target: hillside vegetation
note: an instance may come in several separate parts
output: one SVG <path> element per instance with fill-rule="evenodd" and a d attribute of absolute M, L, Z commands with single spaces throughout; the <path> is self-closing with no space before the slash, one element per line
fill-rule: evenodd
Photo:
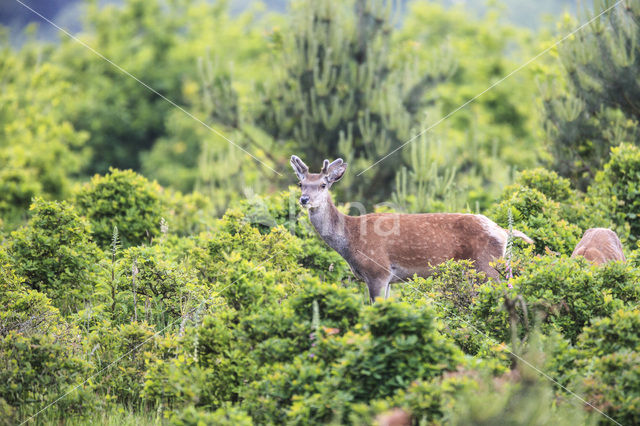
<path fill-rule="evenodd" d="M 80 39 L 179 106 L 175 107 L 71 38 L 52 45 L 32 40 L 16 51 L 4 36 L 0 49 L 0 424 L 172 424 L 176 425 L 325 424 L 384 424 L 384 416 L 398 408 L 416 424 L 640 424 L 640 188 L 639 107 L 640 5 L 625 1 L 461 110 L 456 109 L 579 25 L 570 16 L 558 17 L 557 34 L 539 33 L 505 24 L 497 8 L 477 21 L 462 11 L 423 1 L 411 2 L 401 25 L 383 0 L 294 0 L 285 14 L 263 13 L 257 9 L 231 16 L 224 2 L 130 0 L 103 7 L 92 1 Z M 341 211 L 460 212 L 483 213 L 503 227 L 521 230 L 535 241 L 532 246 L 515 239 L 495 266 L 501 278 L 488 280 L 468 261 L 449 261 L 435 267 L 435 275 L 392 285 L 391 298 L 370 304 L 366 286 L 354 277 L 345 261 L 319 238 L 298 201 L 300 194 L 288 162 L 290 154 L 300 155 L 317 173 L 324 159 L 344 158 L 351 167 L 332 194 Z M 586 228 L 611 227 L 622 240 L 627 261 L 598 266 L 570 255 Z M 597 2 L 585 22 L 615 3 Z M 419 133 L 423 134 L 382 162 L 375 162 Z"/>

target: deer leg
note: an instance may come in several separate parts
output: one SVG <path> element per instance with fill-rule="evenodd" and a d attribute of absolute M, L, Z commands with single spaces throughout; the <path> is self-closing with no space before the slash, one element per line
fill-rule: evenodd
<path fill-rule="evenodd" d="M 376 298 L 380 296 L 384 289 L 384 294 L 385 300 L 388 296 L 389 288 L 389 279 L 386 277 L 380 278 L 367 279 L 366 282 L 369 290 L 370 300 L 372 304 L 374 303 Z"/>

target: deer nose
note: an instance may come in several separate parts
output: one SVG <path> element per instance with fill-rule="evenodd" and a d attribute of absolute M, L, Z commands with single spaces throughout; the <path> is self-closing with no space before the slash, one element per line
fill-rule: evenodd
<path fill-rule="evenodd" d="M 302 205 L 306 205 L 309 201 L 310 197 L 306 195 L 304 195 L 300 197 L 300 202 Z"/>

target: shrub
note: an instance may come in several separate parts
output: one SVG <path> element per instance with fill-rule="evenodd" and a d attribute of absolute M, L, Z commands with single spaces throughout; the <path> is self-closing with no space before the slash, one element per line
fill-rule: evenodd
<path fill-rule="evenodd" d="M 598 408 L 623 424 L 637 424 L 640 420 L 640 337 L 637 332 L 640 328 L 640 312 L 636 309 L 625 308 L 616 311 L 611 316 L 594 320 L 589 326 L 585 327 L 584 332 L 580 337 L 577 344 L 576 367 L 579 371 L 587 371 L 586 377 L 579 381 L 584 389 L 589 401 Z"/>
<path fill-rule="evenodd" d="M 537 190 L 551 200 L 561 203 L 571 202 L 575 195 L 571 187 L 569 180 L 559 176 L 556 172 L 542 168 L 536 168 L 522 171 L 515 180 L 516 185 L 528 187 Z M 513 191 L 508 186 L 504 192 L 509 193 Z"/>
<path fill-rule="evenodd" d="M 628 237 L 631 242 L 636 242 L 640 237 L 640 222 L 637 215 L 640 208 L 640 184 L 638 178 L 640 171 L 640 148 L 630 144 L 622 144 L 611 149 L 611 157 L 602 170 L 596 174 L 595 182 L 588 192 L 592 199 L 590 203 L 595 204 L 595 208 L 604 211 L 604 215 L 615 225 L 615 229 L 622 238 Z"/>
<path fill-rule="evenodd" d="M 542 193 L 536 189 L 516 184 L 507 188 L 501 199 L 500 203 L 491 210 L 490 215 L 501 227 L 508 228 L 509 209 L 512 211 L 514 227 L 523 232 L 534 240 L 536 253 L 544 254 L 547 247 L 562 254 L 571 254 L 582 234 L 579 228 L 561 217 L 560 203 L 549 199 Z"/>
<path fill-rule="evenodd" d="M 180 264 L 168 258 L 163 246 L 155 245 L 151 247 L 132 247 L 124 251 L 123 255 L 116 267 L 116 287 L 115 300 L 111 299 L 113 296 L 107 288 L 104 294 L 111 303 L 112 313 L 112 319 L 118 323 L 123 323 L 141 320 L 161 326 L 163 326 L 187 314 L 211 296 L 211 290 L 207 288 L 197 279 L 195 270 L 189 269 L 185 263 Z"/>
<path fill-rule="evenodd" d="M 82 186 L 75 194 L 74 202 L 80 213 L 87 217 L 91 223 L 97 243 L 105 249 L 110 244 L 114 225 L 118 228 L 123 246 L 127 247 L 149 242 L 160 235 L 160 222 L 165 210 L 161 195 L 162 189 L 157 183 L 152 182 L 130 170 L 119 170 L 111 168 L 105 176 L 95 175 L 90 182 Z"/>
<path fill-rule="evenodd" d="M 27 337 L 15 331 L 12 331 L 0 338 L 0 362 L 3 367 L 0 371 L 0 398 L 8 405 L 26 415 L 40 408 L 44 403 L 48 403 L 84 380 L 90 373 L 91 369 L 89 365 L 78 357 L 71 348 L 58 341 L 53 335 L 34 334 Z M 82 410 L 82 407 L 74 406 L 73 400 L 62 401 L 62 410 L 75 411 Z"/>
<path fill-rule="evenodd" d="M 98 279 L 96 264 L 100 254 L 99 250 L 91 240 L 90 228 L 86 221 L 79 217 L 74 207 L 66 202 L 52 202 L 36 199 L 31 207 L 32 217 L 26 226 L 12 233 L 9 248 L 10 254 L 16 273 L 25 278 L 25 285 L 35 290 L 42 291 L 50 297 L 55 305 L 64 313 L 74 312 L 81 308 L 84 301 L 90 298 L 94 287 Z"/>
<path fill-rule="evenodd" d="M 311 337 L 308 348 L 286 364 L 276 364 L 270 373 L 253 385 L 248 397 L 247 406 L 257 422 L 288 422 L 296 424 L 304 424 L 331 421 L 346 422 L 356 404 L 391 396 L 398 390 L 406 388 L 414 380 L 428 380 L 440 376 L 444 371 L 454 370 L 462 358 L 457 348 L 439 335 L 435 328 L 433 311 L 423 306 L 417 307 L 393 300 L 377 302 L 374 306 L 364 307 L 358 324 L 345 331 L 322 326 Z"/>
<path fill-rule="evenodd" d="M 97 392 L 108 402 L 116 402 L 129 405 L 141 403 L 141 395 L 145 382 L 145 375 L 149 365 L 159 359 L 165 359 L 174 357 L 177 351 L 176 346 L 176 337 L 169 334 L 166 338 L 159 336 L 154 327 L 142 322 L 136 322 L 115 326 L 107 322 L 102 322 L 94 327 L 85 340 L 86 349 L 91 355 L 91 359 L 95 368 L 99 373 L 94 379 Z"/>
<path fill-rule="evenodd" d="M 523 274 L 512 281 L 513 288 L 507 288 L 506 284 L 487 283 L 479 288 L 478 296 L 473 308 L 476 323 L 485 325 L 487 330 L 503 342 L 507 340 L 508 323 L 507 312 L 502 309 L 505 296 L 514 299 L 521 294 L 528 308 L 528 320 L 532 326 L 539 321 L 534 313 L 539 313 L 542 329 L 545 334 L 555 329 L 574 344 L 583 327 L 593 318 L 608 315 L 628 303 L 637 303 L 640 299 L 640 290 L 636 284 L 639 278 L 637 269 L 620 263 L 610 263 L 598 268 L 581 259 L 540 257 L 532 259 Z M 524 313 L 518 305 L 518 313 L 524 321 Z"/>
<path fill-rule="evenodd" d="M 441 264 L 434 266 L 434 274 L 426 279 L 417 277 L 401 286 L 400 292 L 402 300 L 412 303 L 427 299 L 432 305 L 439 318 L 443 320 L 445 326 L 442 332 L 452 337 L 455 342 L 467 353 L 476 355 L 484 348 L 488 348 L 486 338 L 478 334 L 471 322 L 471 309 L 480 285 L 486 281 L 485 274 L 476 272 L 471 261 L 465 260 L 450 260 Z"/>

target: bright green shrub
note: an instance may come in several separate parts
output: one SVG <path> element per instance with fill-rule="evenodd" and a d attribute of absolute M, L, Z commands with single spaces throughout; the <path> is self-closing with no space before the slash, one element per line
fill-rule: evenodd
<path fill-rule="evenodd" d="M 640 150 L 636 145 L 622 144 L 617 147 L 612 148 L 610 158 L 601 171 L 596 174 L 595 182 L 588 192 L 596 209 L 602 210 L 604 215 L 615 225 L 615 229 L 622 238 L 628 237 L 631 242 L 637 241 L 640 237 L 640 222 L 637 215 L 640 210 L 640 182 L 638 178 L 640 171 Z"/>
<path fill-rule="evenodd" d="M 38 199 L 31 206 L 32 217 L 27 225 L 12 234 L 9 243 L 9 251 L 15 272 L 25 278 L 24 284 L 35 290 L 41 291 L 51 298 L 54 305 L 64 313 L 74 312 L 81 308 L 85 300 L 89 299 L 98 279 L 96 264 L 101 252 L 92 241 L 88 223 L 78 216 L 74 207 L 66 202 L 51 202 Z"/>
<path fill-rule="evenodd" d="M 308 274 L 296 261 L 300 251 L 296 239 L 281 227 L 274 228 L 267 234 L 261 234 L 258 230 L 247 223 L 240 212 L 231 210 L 217 223 L 217 233 L 200 235 L 196 246 L 189 254 L 189 262 L 197 270 L 201 280 L 212 284 L 226 300 L 228 305 L 237 310 L 252 310 L 256 307 L 281 299 L 296 291 L 296 282 L 304 275 Z"/>
<path fill-rule="evenodd" d="M 536 189 L 516 184 L 511 186 L 506 189 L 499 204 L 493 207 L 489 215 L 502 227 L 508 228 L 508 220 L 509 210 L 511 210 L 513 217 L 514 228 L 523 232 L 534 240 L 536 253 L 545 254 L 545 247 L 563 254 L 571 254 L 582 234 L 581 230 L 575 225 L 562 218 L 560 204 L 555 201 L 549 199 L 542 193 Z"/>
<path fill-rule="evenodd" d="M 79 212 L 91 222 L 96 241 L 101 246 L 105 248 L 110 244 L 114 225 L 118 228 L 123 246 L 127 247 L 147 243 L 160 235 L 160 221 L 165 213 L 161 195 L 162 189 L 157 183 L 152 182 L 130 170 L 110 169 L 108 174 L 94 176 L 89 183 L 84 184 L 75 194 L 74 202 Z"/>
<path fill-rule="evenodd" d="M 163 195 L 164 201 L 168 209 L 166 220 L 168 231 L 179 236 L 185 236 L 196 235 L 202 232 L 211 230 L 216 217 L 211 200 L 205 196 L 197 192 L 186 194 L 173 191 L 167 191 Z"/>
<path fill-rule="evenodd" d="M 574 196 L 569 180 L 559 176 L 556 172 L 539 167 L 541 168 L 525 170 L 521 172 L 515 180 L 515 184 L 535 189 L 542 193 L 549 199 L 560 203 L 571 202 Z M 508 186 L 504 192 L 507 193 L 513 192 Z"/>
<path fill-rule="evenodd" d="M 28 336 L 22 335 L 14 330 L 0 338 L 0 372 L 0 397 L 7 404 L 25 415 L 32 413 L 81 382 L 91 374 L 91 367 L 77 356 L 72 348 L 57 340 L 54 335 L 35 334 Z M 56 408 L 67 411 L 68 415 L 74 411 L 82 410 L 82 407 L 74 406 L 73 400 L 60 401 L 62 405 Z M 83 392 L 81 387 L 77 392 Z"/>

